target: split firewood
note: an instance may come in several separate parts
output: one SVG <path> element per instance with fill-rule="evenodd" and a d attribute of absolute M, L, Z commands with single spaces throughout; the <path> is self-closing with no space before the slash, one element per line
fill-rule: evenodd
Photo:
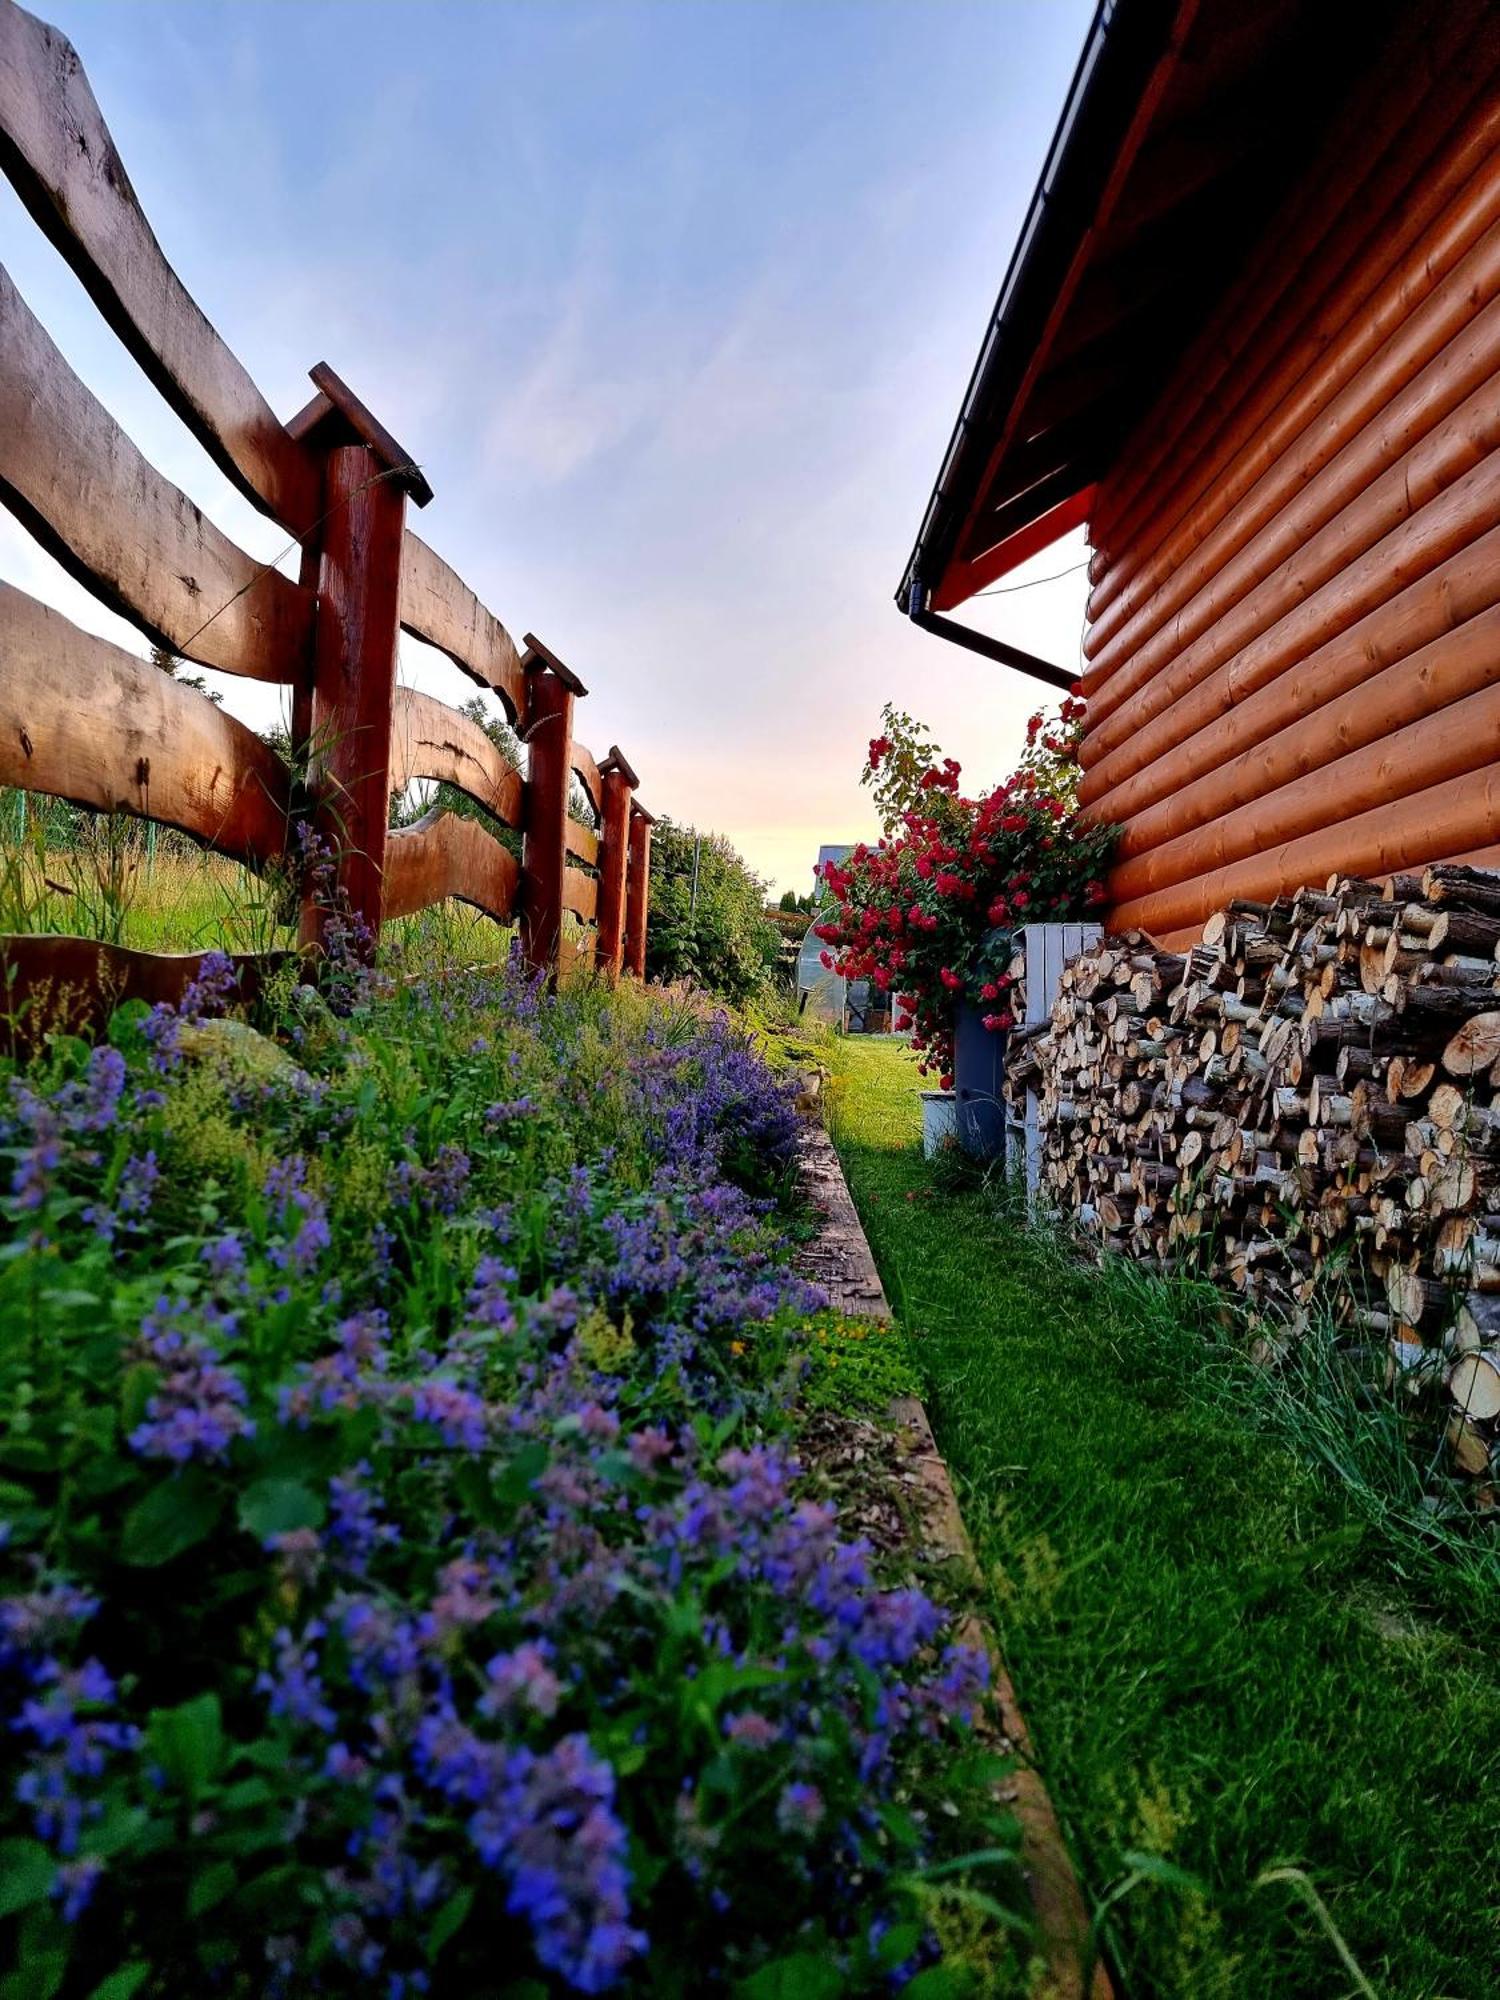
<path fill-rule="evenodd" d="M 1210 917 L 1199 942 L 1184 952 L 1161 952 L 1141 933 L 1106 938 L 1063 970 L 1050 1020 L 1029 1033 L 1011 1072 L 1039 1095 L 1044 1193 L 1060 1208 L 1082 1218 L 1106 1247 L 1156 1264 L 1211 1271 L 1255 1308 L 1296 1326 L 1320 1296 L 1360 1344 L 1375 1339 L 1387 1379 L 1406 1396 L 1448 1400 L 1450 1460 L 1458 1470 L 1492 1479 L 1500 1449 L 1500 874 L 1447 864 L 1381 884 L 1337 879 L 1272 905 L 1238 902 Z"/>

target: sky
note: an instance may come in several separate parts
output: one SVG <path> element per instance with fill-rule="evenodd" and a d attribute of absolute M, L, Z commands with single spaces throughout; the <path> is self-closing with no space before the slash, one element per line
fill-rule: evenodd
<path fill-rule="evenodd" d="M 1093 10 L 1088 0 L 137 0 L 32 0 L 75 44 L 148 219 L 183 281 L 284 419 L 309 400 L 308 367 L 326 359 L 422 465 L 436 497 L 414 522 L 516 637 L 533 630 L 588 683 L 576 733 L 599 755 L 618 742 L 652 811 L 726 833 L 773 889 L 808 889 L 819 843 L 873 837 L 876 820 L 858 774 L 885 700 L 923 719 L 973 783 L 1005 775 L 1042 688 L 907 624 L 892 602 Z M 290 566 L 283 533 L 234 492 L 111 335 L 66 267 L 0 181 L 0 259 L 63 353 L 148 457 L 254 557 Z M 1074 535 L 1003 581 L 1057 580 L 970 603 L 963 619 L 1068 667 L 1079 662 L 1086 550 Z M 0 516 L 0 575 L 137 652 L 144 642 L 72 583 L 8 516 Z M 401 678 L 454 702 L 476 689 L 432 649 L 403 639 Z M 275 718 L 275 690 L 214 675 L 230 709 L 259 728 Z"/>

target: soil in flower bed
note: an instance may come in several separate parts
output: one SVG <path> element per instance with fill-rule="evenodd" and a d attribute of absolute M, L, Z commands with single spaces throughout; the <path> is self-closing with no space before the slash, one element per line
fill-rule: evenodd
<path fill-rule="evenodd" d="M 180 1012 L 122 1009 L 97 1048 L 60 1038 L 29 1071 L 0 1081 L 0 1699 L 0 1994 L 19 1995 L 485 1994 L 523 2000 L 560 1992 L 774 1996 L 1023 1994 L 1032 1975 L 1014 1825 L 993 1799 L 998 1759 L 971 1728 L 988 1666 L 902 1545 L 884 1435 L 866 1419 L 909 1379 L 895 1346 L 825 1304 L 791 1263 L 795 1091 L 730 1021 L 682 998 L 580 986 L 549 997 L 517 967 L 390 988 L 350 975 L 328 1001 L 289 984 L 251 1033 L 219 1027 L 226 980 L 215 966 Z"/>

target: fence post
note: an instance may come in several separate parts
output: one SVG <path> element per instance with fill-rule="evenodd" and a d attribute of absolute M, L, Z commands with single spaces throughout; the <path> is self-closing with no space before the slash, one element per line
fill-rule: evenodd
<path fill-rule="evenodd" d="M 563 920 L 567 822 L 571 775 L 574 702 L 588 691 L 577 676 L 531 634 L 525 634 L 526 711 L 522 732 L 528 751 L 524 809 L 521 929 L 523 951 L 528 964 L 552 977 L 557 971 Z"/>
<path fill-rule="evenodd" d="M 626 893 L 630 835 L 631 796 L 638 784 L 637 776 L 616 745 L 612 745 L 608 758 L 600 764 L 602 791 L 597 912 L 596 964 L 599 971 L 612 981 L 619 977 L 623 963 L 626 916 Z"/>
<path fill-rule="evenodd" d="M 645 975 L 649 896 L 652 815 L 632 799 L 629 834 L 629 861 L 627 882 L 624 960 L 626 971 L 641 980 Z"/>
<path fill-rule="evenodd" d="M 319 392 L 287 429 L 325 455 L 322 506 L 316 547 L 318 596 L 310 686 L 294 704 L 293 733 L 304 735 L 315 828 L 336 852 L 336 882 L 351 918 L 370 933 L 358 942 L 372 956 L 380 928 L 389 802 L 390 736 L 397 661 L 401 561 L 407 496 L 425 506 L 432 492 L 412 460 L 326 364 L 309 371 Z M 306 887 L 303 895 L 301 933 L 303 944 L 325 944 L 332 910 L 327 895 Z M 304 580 L 312 568 L 309 550 L 304 548 Z"/>

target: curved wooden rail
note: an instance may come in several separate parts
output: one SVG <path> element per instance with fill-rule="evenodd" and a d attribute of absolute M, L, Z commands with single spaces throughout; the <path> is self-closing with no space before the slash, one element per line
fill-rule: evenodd
<path fill-rule="evenodd" d="M 289 436 L 241 364 L 220 338 L 178 279 L 145 219 L 75 52 L 65 37 L 8 0 L 0 0 L 0 163 L 35 220 L 78 275 L 103 316 L 186 424 L 241 492 L 299 535 L 307 534 L 319 511 L 320 475 L 316 460 Z"/>
<path fill-rule="evenodd" d="M 116 1007 L 129 1000 L 176 1005 L 203 969 L 208 953 L 169 954 L 141 951 L 70 936 L 44 934 L 0 936 L 0 1048 L 34 1044 L 48 1031 L 76 1032 L 103 1024 Z M 267 981 L 297 959 L 295 952 L 277 951 L 232 956 L 239 1000 L 252 1003 Z"/>
<path fill-rule="evenodd" d="M 219 851 L 256 865 L 275 858 L 285 851 L 289 811 L 289 773 L 278 757 L 254 732 L 194 689 L 103 640 L 84 633 L 63 616 L 9 585 L 0 584 L 0 784 L 50 794 L 99 811 L 121 810 L 164 822 L 210 842 Z"/>
<path fill-rule="evenodd" d="M 507 826 L 521 827 L 523 808 L 523 780 L 481 728 L 466 716 L 416 689 L 399 687 L 394 694 L 390 769 L 392 790 L 399 790 L 414 779 L 433 779 L 453 784 Z"/>
<path fill-rule="evenodd" d="M 600 848 L 600 840 L 598 834 L 571 817 L 567 819 L 565 837 L 566 853 L 590 867 L 597 865 Z"/>
<path fill-rule="evenodd" d="M 258 565 L 206 519 L 190 500 L 153 468 L 68 365 L 0 268 L 0 496 L 73 576 L 155 639 L 195 661 L 232 673 L 270 682 L 295 679 L 307 658 L 314 606 L 313 594 L 275 570 Z"/>
<path fill-rule="evenodd" d="M 516 858 L 477 823 L 444 811 L 433 811 L 412 826 L 390 834 L 386 847 L 383 914 L 385 922 L 411 914 L 451 897 L 470 903 L 501 922 L 509 921 L 515 905 L 520 873 Z"/>
<path fill-rule="evenodd" d="M 403 539 L 400 586 L 400 617 L 403 628 L 445 653 L 470 679 L 500 695 L 512 723 L 520 721 L 525 709 L 525 678 L 519 651 L 507 631 L 449 565 L 408 528 Z"/>
<path fill-rule="evenodd" d="M 590 752 L 576 740 L 570 745 L 571 767 L 588 797 L 596 815 L 602 814 L 603 788 L 600 768 Z"/>
<path fill-rule="evenodd" d="M 570 867 L 564 871 L 563 906 L 586 923 L 594 921 L 597 911 L 599 886 L 596 878 Z"/>

